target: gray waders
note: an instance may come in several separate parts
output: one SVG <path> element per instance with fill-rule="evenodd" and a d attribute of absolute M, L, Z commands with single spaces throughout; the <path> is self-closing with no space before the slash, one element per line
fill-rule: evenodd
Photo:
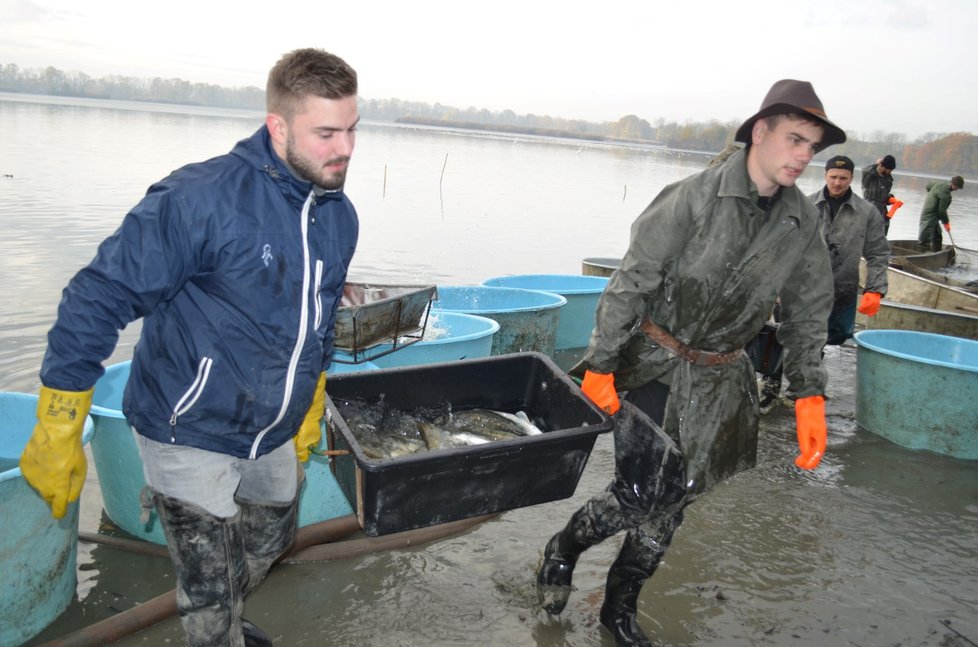
<path fill-rule="evenodd" d="M 614 436 L 615 452 L 615 478 L 606 490 L 593 498 L 573 514 L 565 528 L 552 537 L 546 546 L 543 561 L 537 574 L 537 590 L 541 605 L 548 613 L 559 614 L 565 607 L 571 592 L 572 572 L 579 556 L 586 549 L 623 530 L 627 531 L 623 545 L 608 574 L 604 601 L 600 613 L 600 622 L 613 634 L 617 645 L 651 645 L 636 621 L 636 603 L 642 585 L 654 572 L 682 519 L 686 496 L 685 468 L 682 453 L 674 441 L 647 415 L 629 401 L 624 401 L 615 418 Z"/>
<path fill-rule="evenodd" d="M 245 596 L 261 582 L 276 559 L 288 549 L 294 539 L 298 498 L 286 503 L 265 503 L 234 499 L 241 509 L 235 516 L 228 518 L 214 516 L 201 507 L 146 488 L 144 494 L 155 508 L 163 528 L 176 574 L 178 609 L 189 647 L 263 647 L 273 643 L 262 631 L 241 617 Z"/>

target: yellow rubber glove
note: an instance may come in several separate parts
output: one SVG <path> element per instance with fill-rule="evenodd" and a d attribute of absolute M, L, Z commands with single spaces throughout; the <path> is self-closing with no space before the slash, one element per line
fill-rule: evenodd
<path fill-rule="evenodd" d="M 795 464 L 802 469 L 811 470 L 816 468 L 825 452 L 827 431 L 823 396 L 819 395 L 796 399 L 795 405 L 798 443 L 800 448 L 800 455 L 795 458 Z"/>
<path fill-rule="evenodd" d="M 878 312 L 880 308 L 881 294 L 874 292 L 864 292 L 860 303 L 857 309 L 861 313 L 868 316 L 875 316 Z"/>
<path fill-rule="evenodd" d="M 92 403 L 93 388 L 83 392 L 62 391 L 41 386 L 36 414 L 38 421 L 19 461 L 20 468 L 26 480 L 40 495 L 51 508 L 53 517 L 59 519 L 64 517 L 68 505 L 78 500 L 87 474 L 87 463 L 83 449 L 82 436 L 86 419 Z"/>
<path fill-rule="evenodd" d="M 300 427 L 294 439 L 297 457 L 301 463 L 308 461 L 310 454 L 310 447 L 318 446 L 321 436 L 321 426 L 324 415 L 325 399 L 326 373 L 322 372 L 317 381 L 312 402 Z"/>
<path fill-rule="evenodd" d="M 602 374 L 589 371 L 585 372 L 581 387 L 584 394 L 599 407 L 611 416 L 620 409 L 620 403 L 615 386 L 613 373 Z"/>

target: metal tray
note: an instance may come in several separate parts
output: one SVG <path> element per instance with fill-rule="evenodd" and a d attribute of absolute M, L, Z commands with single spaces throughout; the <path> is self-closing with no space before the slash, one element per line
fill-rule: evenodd
<path fill-rule="evenodd" d="M 430 302 L 437 297 L 435 285 L 380 285 L 364 283 L 347 283 L 336 316 L 334 346 L 353 356 L 353 362 L 335 359 L 338 363 L 359 363 L 384 355 L 421 340 L 426 327 Z M 368 350 L 382 343 L 390 343 L 393 347 L 371 354 Z"/>

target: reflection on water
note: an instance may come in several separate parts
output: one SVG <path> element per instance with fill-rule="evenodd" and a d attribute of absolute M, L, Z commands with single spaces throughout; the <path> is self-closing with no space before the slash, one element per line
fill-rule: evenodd
<path fill-rule="evenodd" d="M 793 411 L 783 406 L 763 418 L 758 468 L 733 478 L 691 506 L 664 563 L 640 596 L 641 623 L 665 645 L 747 645 L 972 646 L 978 641 L 978 473 L 973 463 L 901 448 L 857 428 L 853 419 L 855 349 L 829 349 L 829 448 L 822 467 L 804 474 L 791 464 L 796 451 Z M 662 187 L 703 167 L 705 156 L 562 145 L 442 134 L 367 125 L 361 130 L 348 188 L 362 219 L 361 243 L 352 270 L 357 280 L 450 285 L 478 284 L 490 275 L 579 272 L 585 256 L 621 257 L 631 221 Z M 617 538 L 585 552 L 575 572 L 575 593 L 561 618 L 551 618 L 536 607 L 533 577 L 544 543 L 590 495 L 607 486 L 614 472 L 611 434 L 599 435 L 575 495 L 569 499 L 508 512 L 465 533 L 436 543 L 325 563 L 280 565 L 248 601 L 246 615 L 284 645 L 490 645 L 610 646 L 597 627 L 605 575 L 617 552 Z M 261 120 L 0 102 L 0 137 L 4 143 L 0 183 L 0 214 L 7 243 L 0 260 L 0 389 L 34 392 L 45 341 L 63 286 L 151 183 L 180 164 L 223 152 Z M 110 616 L 172 588 L 174 580 L 167 560 L 81 544 L 78 599 L 33 645 Z M 893 192 L 906 203 L 891 223 L 891 239 L 914 239 L 925 180 L 897 174 Z M 954 197 L 951 211 L 956 244 L 978 250 L 978 186 L 970 181 Z M 90 469 L 81 504 L 82 530 L 106 529 L 95 470 Z M 126 646 L 182 643 L 179 625 L 174 618 L 115 644 Z M 129 358 L 139 325 L 130 325 L 109 364 Z M 799 183 L 807 193 L 819 189 L 823 173 L 816 162 Z M 557 358 L 565 370 L 578 361 L 581 348 Z M 960 639 L 945 623 L 971 640 Z"/>

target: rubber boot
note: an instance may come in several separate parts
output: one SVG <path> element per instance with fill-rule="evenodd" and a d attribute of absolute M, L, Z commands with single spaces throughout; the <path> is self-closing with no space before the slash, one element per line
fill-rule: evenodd
<path fill-rule="evenodd" d="M 762 376 L 758 407 L 761 414 L 765 414 L 772 410 L 779 400 L 782 386 L 782 375 L 780 369 L 776 374 Z"/>
<path fill-rule="evenodd" d="M 630 402 L 625 401 L 616 417 L 614 431 L 616 467 L 614 480 L 605 491 L 594 497 L 574 513 L 565 528 L 552 537 L 545 548 L 543 559 L 537 573 L 537 593 L 541 606 L 549 613 L 555 615 L 563 612 L 572 591 L 572 574 L 578 558 L 583 551 L 624 529 L 636 527 L 652 517 L 658 517 L 664 509 L 680 506 L 685 494 L 684 462 L 678 448 L 653 420 Z"/>
<path fill-rule="evenodd" d="M 654 572 L 664 551 L 648 547 L 643 547 L 636 531 L 629 531 L 617 558 L 611 567 L 607 577 L 604 602 L 600 611 L 600 623 L 613 635 L 617 647 L 631 646 L 651 647 L 652 643 L 644 633 L 637 621 L 637 600 L 643 584 Z"/>
<path fill-rule="evenodd" d="M 594 499 L 574 513 L 564 529 L 554 535 L 546 545 L 542 562 L 537 573 L 537 592 L 540 605 L 549 613 L 555 615 L 560 614 L 566 606 L 572 590 L 572 580 L 573 570 L 580 555 L 583 551 L 610 535 L 601 536 L 595 532 L 597 526 L 594 522 L 595 502 Z"/>
<path fill-rule="evenodd" d="M 189 647 L 235 647 L 246 644 L 243 633 L 241 618 L 248 575 L 241 532 L 240 513 L 230 518 L 216 517 L 199 506 L 152 491 L 149 494 L 163 528 L 176 574 L 177 590 L 177 606 Z"/>
<path fill-rule="evenodd" d="M 293 501 L 282 503 L 254 502 L 238 498 L 234 499 L 241 509 L 241 522 L 248 579 L 244 592 L 248 594 L 261 583 L 274 563 L 287 551 L 294 541 L 297 518 L 298 496 Z"/>

